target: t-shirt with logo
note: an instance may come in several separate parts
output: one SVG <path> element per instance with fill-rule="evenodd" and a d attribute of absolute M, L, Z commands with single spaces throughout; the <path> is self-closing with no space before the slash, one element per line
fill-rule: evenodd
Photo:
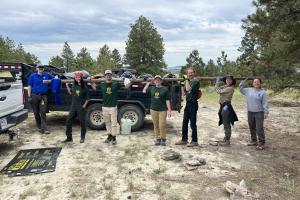
<path fill-rule="evenodd" d="M 106 107 L 115 107 L 117 104 L 117 96 L 118 92 L 122 87 L 120 83 L 115 81 L 110 82 L 112 83 L 107 83 L 105 82 L 100 84 L 100 89 L 103 95 L 103 106 Z"/>
<path fill-rule="evenodd" d="M 88 89 L 86 87 L 80 88 L 82 87 L 76 84 L 73 84 L 71 91 L 72 95 L 72 103 L 73 107 L 75 105 L 80 105 L 82 106 L 84 104 L 88 97 Z"/>
<path fill-rule="evenodd" d="M 200 82 L 197 80 L 191 80 L 190 83 L 191 87 L 191 91 L 186 91 L 186 101 L 197 101 L 198 99 L 198 93 L 200 86 Z"/>
<path fill-rule="evenodd" d="M 151 100 L 150 109 L 157 111 L 166 111 L 167 109 L 166 100 L 170 100 L 170 95 L 168 89 L 165 87 L 159 87 L 159 88 L 154 86 L 150 86 L 147 90 L 147 94 L 148 92 L 151 96 Z"/>

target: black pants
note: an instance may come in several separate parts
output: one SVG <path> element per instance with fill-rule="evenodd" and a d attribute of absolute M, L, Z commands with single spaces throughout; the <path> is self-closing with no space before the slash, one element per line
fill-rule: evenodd
<path fill-rule="evenodd" d="M 31 96 L 32 100 L 31 105 L 34 113 L 36 124 L 38 128 L 43 130 L 46 131 L 48 130 L 46 122 L 47 102 L 47 95 L 41 95 L 33 94 L 33 92 Z"/>
<path fill-rule="evenodd" d="M 253 141 L 257 141 L 257 134 L 258 136 L 259 143 L 264 144 L 265 142 L 265 137 L 263 124 L 264 122 L 264 112 L 248 112 L 248 122 L 250 130 L 251 136 L 251 140 Z"/>
<path fill-rule="evenodd" d="M 67 119 L 66 126 L 66 134 L 67 138 L 72 139 L 72 125 L 76 118 L 77 115 L 79 120 L 80 121 L 81 131 L 81 139 L 85 139 L 86 131 L 86 114 L 85 109 L 81 106 L 83 105 L 71 105 L 70 112 L 69 110 L 69 115 Z"/>
<path fill-rule="evenodd" d="M 197 124 L 196 126 L 197 119 L 198 103 L 197 101 L 189 102 L 189 100 L 186 104 L 184 111 L 184 114 L 182 126 L 182 141 L 187 141 L 188 139 L 188 124 L 190 120 L 190 126 L 192 130 L 192 140 L 193 142 L 197 142 L 198 141 L 197 134 Z"/>

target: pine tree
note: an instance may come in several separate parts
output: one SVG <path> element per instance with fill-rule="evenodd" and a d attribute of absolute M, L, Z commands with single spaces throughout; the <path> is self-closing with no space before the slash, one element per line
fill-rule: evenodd
<path fill-rule="evenodd" d="M 126 43 L 126 51 L 125 55 L 126 61 L 131 67 L 136 69 L 138 74 L 145 72 L 147 73 L 158 74 L 162 72 L 162 69 L 166 67 L 163 56 L 165 52 L 163 41 L 163 39 L 154 26 L 151 21 L 144 17 L 145 16 L 140 16 L 137 21 L 133 24 L 131 24 L 131 29 L 129 33 L 127 42 Z"/>
<path fill-rule="evenodd" d="M 77 55 L 75 59 L 75 69 L 78 70 L 85 70 L 92 74 L 94 74 L 98 72 L 94 66 L 95 66 L 95 63 L 90 54 L 87 50 L 87 48 L 83 47 Z"/>
<path fill-rule="evenodd" d="M 187 64 L 181 69 L 181 74 L 185 74 L 187 68 L 191 67 L 195 70 L 196 74 L 197 75 L 201 76 L 205 75 L 205 64 L 202 59 L 198 51 L 199 50 L 192 50 L 192 51 L 186 59 Z"/>
<path fill-rule="evenodd" d="M 107 69 L 111 69 L 115 67 L 115 62 L 112 56 L 112 54 L 108 46 L 108 45 L 105 44 L 102 48 L 100 48 L 98 57 L 97 58 L 97 70 L 101 72 L 103 72 Z"/>
<path fill-rule="evenodd" d="M 69 42 L 65 42 L 63 48 L 61 56 L 63 59 L 64 68 L 65 68 L 67 72 L 70 71 L 74 70 L 75 67 L 73 66 L 75 61 L 74 56 L 74 54 L 68 43 Z"/>
<path fill-rule="evenodd" d="M 63 66 L 63 59 L 59 56 L 58 55 L 56 56 L 51 57 L 49 61 L 49 65 L 51 65 L 55 67 L 62 68 L 63 68 L 64 64 Z"/>
<path fill-rule="evenodd" d="M 118 50 L 116 49 L 115 48 L 112 52 L 112 55 L 111 55 L 115 63 L 115 64 L 114 68 L 118 68 L 122 67 L 122 59 L 120 54 Z"/>

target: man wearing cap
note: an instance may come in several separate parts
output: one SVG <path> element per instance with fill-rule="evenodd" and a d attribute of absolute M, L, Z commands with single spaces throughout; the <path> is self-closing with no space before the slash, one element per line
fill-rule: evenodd
<path fill-rule="evenodd" d="M 143 93 L 147 93 L 151 95 L 151 98 L 150 111 L 153 122 L 155 135 L 156 138 L 155 145 L 160 145 L 165 146 L 166 144 L 166 120 L 167 116 L 171 118 L 171 111 L 170 96 L 169 92 L 167 88 L 162 86 L 162 78 L 159 74 L 154 77 L 154 82 L 155 86 L 153 86 L 149 87 L 150 83 L 149 81 L 145 86 L 143 90 Z"/>
<path fill-rule="evenodd" d="M 190 67 L 190 68 L 187 69 L 187 78 L 185 78 L 184 91 L 185 96 L 186 94 L 186 105 L 184 109 L 184 113 L 182 125 L 182 139 L 179 141 L 174 144 L 176 145 L 187 145 L 187 147 L 189 147 L 198 146 L 197 127 L 196 122 L 197 124 L 198 98 L 198 94 L 200 89 L 200 85 L 199 81 L 195 79 L 195 73 L 194 69 Z M 190 143 L 188 143 L 188 124 L 190 120 L 190 124 L 192 131 L 192 139 Z"/>
<path fill-rule="evenodd" d="M 104 120 L 108 134 L 108 136 L 106 140 L 105 139 L 105 143 L 109 143 L 111 142 L 114 146 L 116 143 L 116 135 L 118 131 L 117 112 L 117 98 L 118 92 L 122 87 L 122 86 L 119 82 L 112 80 L 112 71 L 110 70 L 105 70 L 105 82 L 101 82 L 100 84 L 100 88 L 99 88 L 102 93 L 103 97 L 103 101 L 102 110 Z M 125 85 L 125 89 L 129 88 L 131 84 L 132 83 L 127 83 L 129 84 Z M 96 90 L 96 87 L 94 83 L 91 85 L 94 90 Z"/>
<path fill-rule="evenodd" d="M 48 85 L 43 83 L 43 80 L 47 80 L 55 78 L 54 77 L 54 76 L 48 73 L 44 72 L 44 66 L 40 65 L 37 65 L 36 68 L 37 72 L 30 75 L 28 83 L 28 101 L 31 105 L 34 113 L 36 124 L 38 128 L 41 133 L 49 134 L 50 133 L 47 127 L 46 120 L 47 102 L 47 97 Z"/>

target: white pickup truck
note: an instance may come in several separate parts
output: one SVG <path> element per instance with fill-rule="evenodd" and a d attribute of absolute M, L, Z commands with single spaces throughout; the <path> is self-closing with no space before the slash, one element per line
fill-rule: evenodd
<path fill-rule="evenodd" d="M 12 139 L 12 132 L 8 130 L 15 126 L 28 118 L 28 110 L 24 108 L 24 93 L 23 86 L 21 78 L 22 73 L 22 69 L 21 65 L 15 64 L 13 65 L 0 63 L 0 134 L 5 133 L 9 133 Z"/>

